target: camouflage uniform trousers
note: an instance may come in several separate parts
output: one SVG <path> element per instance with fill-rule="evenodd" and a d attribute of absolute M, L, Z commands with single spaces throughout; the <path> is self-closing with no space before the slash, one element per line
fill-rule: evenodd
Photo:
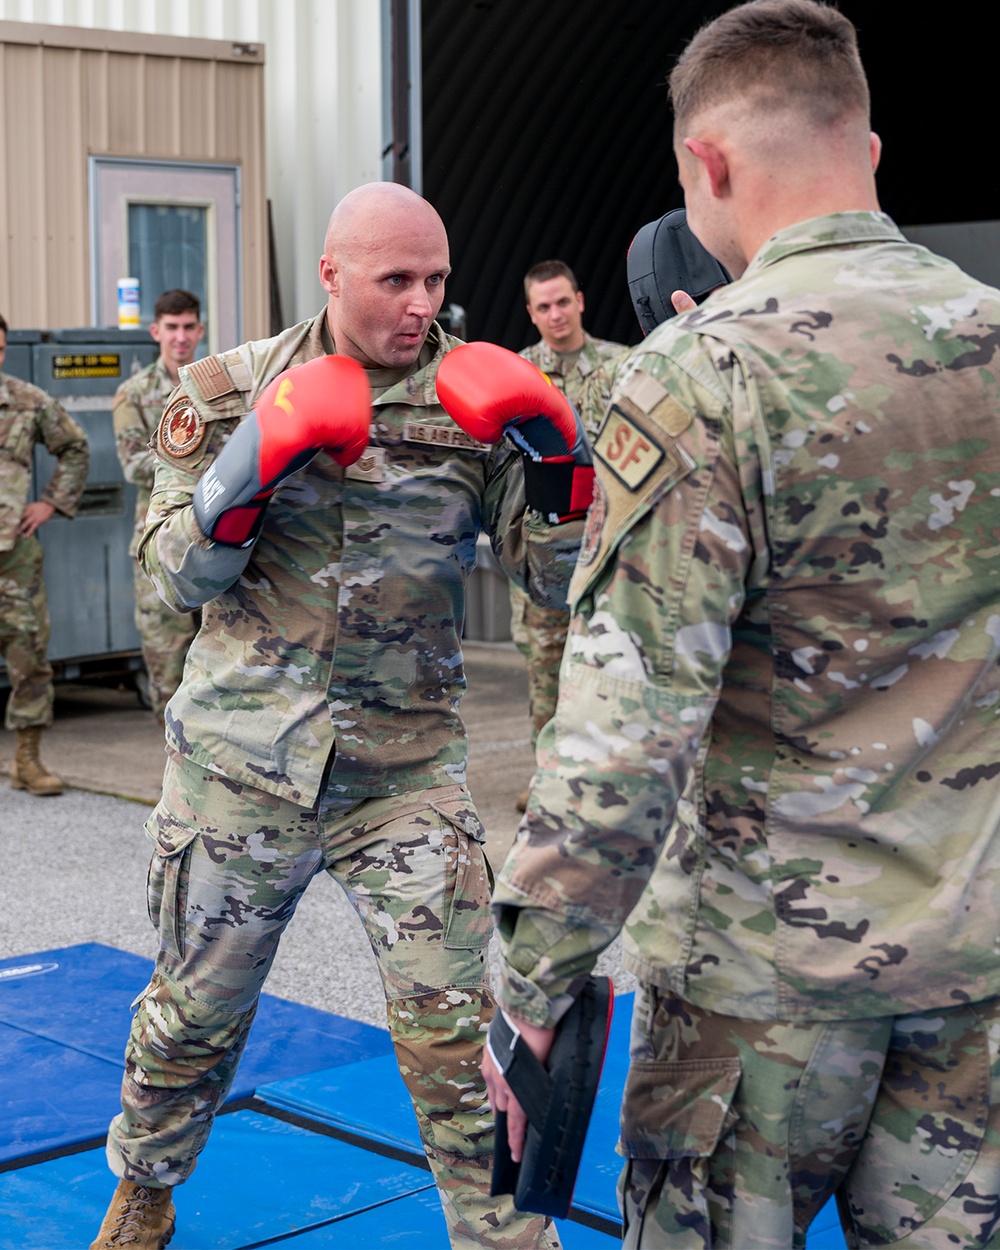
<path fill-rule="evenodd" d="M 157 716 L 162 717 L 166 704 L 181 682 L 187 650 L 200 628 L 201 612 L 183 613 L 174 611 L 160 598 L 137 560 L 134 566 L 134 621 L 140 636 L 143 659 L 149 679 L 149 696 L 152 709 Z"/>
<path fill-rule="evenodd" d="M 511 582 L 510 591 L 512 638 L 527 662 L 532 747 L 536 744 L 538 733 L 554 715 L 558 692 L 558 677 L 570 619 L 569 611 L 563 609 L 543 607 L 535 603 L 525 591 Z"/>
<path fill-rule="evenodd" d="M 43 555 L 41 543 L 35 536 L 18 539 L 11 551 L 0 552 L 0 653 L 4 658 L 11 690 L 5 714 L 5 727 L 9 730 L 34 727 L 50 728 L 53 720 L 53 670 L 47 658 L 50 624 L 42 567 Z"/>
<path fill-rule="evenodd" d="M 486 951 L 491 929 L 488 869 L 481 843 L 482 827 L 465 787 L 456 785 L 393 798 L 323 800 L 313 812 L 170 756 L 165 771 L 163 797 L 145 826 L 154 843 L 147 902 L 161 941 L 154 974 L 137 1007 L 126 1051 L 121 1114 L 111 1124 L 107 1154 L 112 1171 L 135 1182 L 171 1187 L 186 1180 L 208 1138 L 215 1113 L 228 1094 L 282 933 L 311 877 L 324 870 L 344 887 L 369 936 L 386 992 L 388 1022 L 401 1074 L 412 1097 L 423 1144 L 440 1194 L 453 1247 L 558 1247 L 559 1241 L 548 1220 L 515 1212 L 511 1199 L 489 1197 L 494 1126 L 478 1064 L 494 1003 L 485 983 Z"/>
<path fill-rule="evenodd" d="M 806 1228 L 835 1191 L 848 1244 L 854 1250 L 888 1244 L 901 1250 L 969 1250 L 1000 1245 L 1000 998 L 902 1017 L 795 1023 L 737 1020 L 698 1009 L 671 994 L 640 984 L 632 1023 L 631 1063 L 623 1100 L 621 1149 L 627 1160 L 619 1184 L 627 1248 L 798 1250 L 805 1245 Z"/>

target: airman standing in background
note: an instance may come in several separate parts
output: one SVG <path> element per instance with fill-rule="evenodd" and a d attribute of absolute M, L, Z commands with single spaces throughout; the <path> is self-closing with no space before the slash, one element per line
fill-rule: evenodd
<path fill-rule="evenodd" d="M 160 347 L 159 357 L 120 386 L 112 402 L 117 454 L 126 480 L 137 487 L 134 533 L 128 550 L 134 561 L 134 616 L 149 684 L 149 699 L 153 712 L 162 722 L 165 705 L 180 683 L 186 653 L 200 623 L 200 613 L 177 613 L 162 601 L 135 557 L 145 525 L 155 468 L 155 457 L 148 444 L 158 425 L 167 399 L 179 381 L 179 369 L 192 362 L 204 332 L 198 297 L 187 290 L 175 289 L 163 293 L 156 301 L 150 334 Z"/>
<path fill-rule="evenodd" d="M 52 725 L 54 700 L 53 671 L 47 657 L 50 623 L 42 567 L 44 554 L 36 532 L 57 512 L 72 518 L 83 494 L 89 463 L 89 450 L 85 432 L 57 401 L 33 385 L 0 372 L 0 654 L 5 659 L 11 690 L 5 714 L 5 727 L 17 733 L 16 756 L 11 768 L 12 787 L 38 795 L 60 795 L 63 782 L 42 764 L 39 753 L 40 735 Z M 41 443 L 58 462 L 40 498 L 29 502 L 35 445 Z M 8 324 L 0 316 L 0 366 L 6 357 Z"/>
<path fill-rule="evenodd" d="M 561 260 L 547 260 L 532 267 L 523 278 L 528 315 L 541 336 L 539 341 L 519 353 L 540 368 L 580 411 L 589 437 L 596 435 L 596 428 L 590 428 L 580 405 L 584 387 L 602 365 L 627 353 L 628 349 L 621 343 L 594 338 L 583 329 L 584 295 L 571 268 Z M 538 606 L 515 582 L 510 585 L 512 639 L 527 661 L 532 747 L 541 729 L 554 713 L 558 689 L 558 675 L 569 622 L 568 610 Z M 529 793 L 526 788 L 517 798 L 517 809 L 524 811 Z"/>

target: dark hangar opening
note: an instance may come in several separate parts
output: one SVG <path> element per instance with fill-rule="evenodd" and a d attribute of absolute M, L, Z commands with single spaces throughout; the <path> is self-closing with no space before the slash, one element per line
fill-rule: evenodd
<path fill-rule="evenodd" d="M 625 251 L 639 226 L 682 203 L 671 147 L 671 119 L 664 82 L 675 57 L 696 29 L 732 3 L 641 0 L 422 0 L 423 193 L 440 211 L 450 232 L 454 272 L 447 296 L 467 309 L 469 335 L 518 349 L 537 338 L 525 312 L 520 279 L 529 265 L 556 255 L 573 266 L 587 297 L 586 327 L 598 336 L 636 343 L 640 336 L 625 286 Z M 865 0 L 846 0 L 838 6 L 855 22 L 872 91 L 874 127 L 885 142 L 878 182 L 882 206 L 901 226 L 1000 219 L 997 167 L 991 156 L 986 58 L 990 40 L 976 22 L 977 5 L 949 23 L 942 9 L 925 22 L 912 10 Z"/>

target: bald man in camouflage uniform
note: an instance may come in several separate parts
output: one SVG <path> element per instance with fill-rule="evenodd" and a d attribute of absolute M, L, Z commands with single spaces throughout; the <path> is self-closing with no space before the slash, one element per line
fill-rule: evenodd
<path fill-rule="evenodd" d="M 156 462 L 149 443 L 159 424 L 167 398 L 179 382 L 179 368 L 192 362 L 204 330 L 200 317 L 200 301 L 190 292 L 178 288 L 161 294 L 156 301 L 150 333 L 160 350 L 156 360 L 123 383 L 116 392 L 112 406 L 117 453 L 125 479 L 136 487 L 135 526 L 128 553 L 135 558 L 145 525 Z M 166 703 L 180 684 L 186 653 L 200 622 L 200 613 L 176 612 L 163 602 L 136 559 L 134 571 L 134 621 L 139 634 L 149 685 L 149 702 L 154 713 L 161 722 Z"/>
<path fill-rule="evenodd" d="M 17 732 L 16 756 L 11 768 L 12 786 L 43 797 L 61 794 L 63 782 L 40 761 L 40 735 L 53 724 L 53 671 L 47 656 L 50 628 L 43 572 L 43 552 L 36 531 L 57 512 L 69 518 L 76 513 L 86 482 L 90 454 L 85 433 L 58 402 L 34 386 L 0 372 L 0 655 L 5 659 L 10 690 L 5 716 L 5 728 Z M 39 499 L 29 502 L 35 446 L 40 444 L 56 459 L 56 466 Z M 6 353 L 8 323 L 0 316 L 0 365 Z"/>
<path fill-rule="evenodd" d="M 462 432 L 439 404 L 434 380 L 445 354 L 457 344 L 435 322 L 449 268 L 447 237 L 435 210 L 411 190 L 372 183 L 348 195 L 332 216 L 319 275 L 329 298 L 323 313 L 277 336 L 188 366 L 159 426 L 157 473 L 139 559 L 166 602 L 182 611 L 203 604 L 203 624 L 190 650 L 185 680 L 166 710 L 167 762 L 162 799 L 146 826 L 154 847 L 148 903 L 161 935 L 156 970 L 133 1019 L 122 1092 L 123 1113 L 112 1123 L 107 1156 L 121 1182 L 93 1250 L 141 1224 L 140 1247 L 162 1247 L 174 1226 L 170 1189 L 188 1178 L 232 1081 L 281 934 L 310 878 L 324 870 L 341 883 L 366 927 L 386 992 L 389 1028 L 442 1202 L 453 1247 L 548 1247 L 560 1244 L 549 1220 L 515 1211 L 509 1198 L 489 1197 L 494 1127 L 477 1067 L 494 1002 L 486 985 L 486 949 L 492 931 L 483 827 L 466 787 L 467 739 L 458 709 L 465 685 L 459 634 L 478 533 L 488 532 L 501 565 L 544 601 L 564 602 L 583 522 L 552 526 L 526 508 L 521 457 L 503 441 L 490 449 Z M 208 542 L 191 504 L 200 481 L 268 383 L 283 371 L 335 352 L 363 365 L 372 389 L 370 446 L 349 469 L 322 453 L 273 494 L 257 539 L 244 548 Z"/>
<path fill-rule="evenodd" d="M 585 386 L 593 383 L 601 367 L 623 355 L 628 349 L 622 344 L 593 337 L 583 329 L 584 297 L 572 269 L 559 259 L 535 264 L 523 278 L 528 314 L 541 336 L 538 342 L 520 352 L 546 374 L 579 411 Z M 510 591 L 512 637 L 527 663 L 531 741 L 534 747 L 539 732 L 554 713 L 558 688 L 558 674 L 569 621 L 568 612 L 562 608 L 548 608 L 534 602 L 512 581 Z M 589 437 L 595 436 L 599 423 L 587 424 L 587 416 L 581 411 Z M 528 790 L 518 796 L 517 807 L 524 811 Z M 610 388 L 605 388 L 603 397 L 606 402 Z"/>
<path fill-rule="evenodd" d="M 596 450 L 600 483 L 570 595 L 573 612 L 555 719 L 542 735 L 529 810 L 494 896 L 505 956 L 500 1000 L 542 1056 L 581 976 L 626 923 L 627 963 L 639 979 L 622 1116 L 622 1198 L 626 1247 L 803 1247 L 810 1220 L 835 1192 L 850 1247 L 996 1247 L 1000 1227 L 1000 293 L 905 239 L 877 206 L 872 173 L 878 154 L 853 27 L 833 9 L 804 0 L 762 0 L 731 10 L 701 31 L 672 72 L 676 152 L 692 230 L 739 280 L 651 334 L 622 369 Z M 491 1096 L 521 1142 L 524 1117 L 487 1059 Z"/>

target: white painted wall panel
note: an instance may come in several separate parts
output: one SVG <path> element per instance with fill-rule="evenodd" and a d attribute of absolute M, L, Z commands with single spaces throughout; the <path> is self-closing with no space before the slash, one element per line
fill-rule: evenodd
<path fill-rule="evenodd" d="M 314 313 L 324 297 L 316 276 L 327 217 L 335 202 L 352 187 L 382 177 L 382 5 L 376 0 L 0 0 L 0 20 L 6 20 L 265 44 L 266 184 L 274 215 L 276 253 L 285 321 L 290 323 Z"/>

